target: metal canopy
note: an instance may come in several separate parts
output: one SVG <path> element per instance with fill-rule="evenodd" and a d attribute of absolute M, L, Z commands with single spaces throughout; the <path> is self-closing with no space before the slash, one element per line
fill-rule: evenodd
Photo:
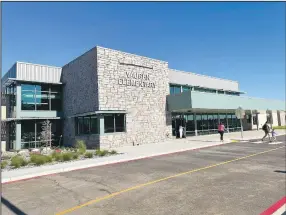
<path fill-rule="evenodd" d="M 56 82 L 46 82 L 36 81 L 32 80 L 34 81 L 24 80 L 13 78 L 8 78 L 3 84 L 3 86 L 8 86 L 12 84 L 13 83 L 19 82 L 34 83 L 50 84 L 58 85 L 62 85 L 62 83 L 60 82 L 54 83 Z"/>
<path fill-rule="evenodd" d="M 127 111 L 123 110 L 102 110 L 100 111 L 88 112 L 80 114 L 76 114 L 69 117 L 70 118 L 75 117 L 86 116 L 93 115 L 108 114 L 116 114 L 125 113 L 126 115 Z"/>
<path fill-rule="evenodd" d="M 61 117 L 32 117 L 30 118 L 9 118 L 1 120 L 2 121 L 8 121 L 6 122 L 11 121 L 15 121 L 26 120 L 30 120 L 45 119 L 61 119 Z"/>

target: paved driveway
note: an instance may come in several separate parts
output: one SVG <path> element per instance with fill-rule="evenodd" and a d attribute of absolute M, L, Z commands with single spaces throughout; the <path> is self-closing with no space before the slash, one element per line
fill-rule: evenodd
<path fill-rule="evenodd" d="M 285 195 L 285 135 L 277 139 L 284 142 L 276 145 L 250 143 L 232 143 L 221 146 L 217 146 L 204 149 L 118 164 L 64 173 L 8 184 L 2 185 L 2 214 L 27 214 L 31 215 L 60 214 L 73 214 L 120 215 L 175 214 L 196 215 L 200 214 L 253 215 L 261 212 Z"/>

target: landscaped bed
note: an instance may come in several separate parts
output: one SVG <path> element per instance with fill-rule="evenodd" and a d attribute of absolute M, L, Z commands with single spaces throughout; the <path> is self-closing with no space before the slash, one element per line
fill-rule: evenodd
<path fill-rule="evenodd" d="M 89 159 L 97 157 L 102 157 L 111 155 L 115 155 L 118 153 L 114 150 L 109 151 L 107 150 L 87 150 L 84 142 L 79 140 L 74 148 L 54 148 L 46 147 L 39 149 L 33 149 L 21 150 L 17 152 L 2 152 L 1 161 L 1 171 L 7 171 L 15 169 L 32 167 L 36 166 L 56 164 L 62 162 L 69 162 L 79 160 Z"/>
<path fill-rule="evenodd" d="M 284 126 L 273 126 L 274 129 L 286 129 L 286 125 Z"/>

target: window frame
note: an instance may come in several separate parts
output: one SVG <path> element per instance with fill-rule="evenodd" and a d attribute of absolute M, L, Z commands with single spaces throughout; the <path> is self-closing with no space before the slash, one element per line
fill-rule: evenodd
<path fill-rule="evenodd" d="M 49 84 L 41 84 L 33 83 L 29 84 L 23 83 L 21 85 L 21 111 L 56 111 L 61 112 L 62 110 L 62 91 L 61 86 L 56 86 L 59 90 L 58 92 L 53 89 L 55 85 Z M 23 96 L 26 96 L 24 95 L 28 95 L 32 96 L 31 101 L 32 102 L 24 102 Z M 58 109 L 54 108 L 52 108 L 52 102 L 56 102 L 54 101 L 58 100 Z M 29 104 L 31 108 L 27 108 Z M 41 108 L 41 105 L 43 105 L 43 108 Z M 42 101 L 44 100 L 45 102 Z"/>

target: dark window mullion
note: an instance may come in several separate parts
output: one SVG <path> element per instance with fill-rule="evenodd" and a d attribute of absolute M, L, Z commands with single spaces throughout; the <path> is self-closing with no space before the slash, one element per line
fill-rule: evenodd
<path fill-rule="evenodd" d="M 91 134 L 91 116 L 89 116 L 89 132 L 87 133 Z"/>
<path fill-rule="evenodd" d="M 51 112 L 51 85 L 49 85 L 49 91 L 48 95 L 49 97 L 48 96 L 49 104 L 49 109 Z"/>
<path fill-rule="evenodd" d="M 113 114 L 114 124 L 114 132 L 116 132 L 116 127 L 115 118 L 115 114 Z"/>
<path fill-rule="evenodd" d="M 34 85 L 34 96 L 33 94 L 34 98 L 34 110 L 37 110 L 36 105 L 36 85 Z"/>

